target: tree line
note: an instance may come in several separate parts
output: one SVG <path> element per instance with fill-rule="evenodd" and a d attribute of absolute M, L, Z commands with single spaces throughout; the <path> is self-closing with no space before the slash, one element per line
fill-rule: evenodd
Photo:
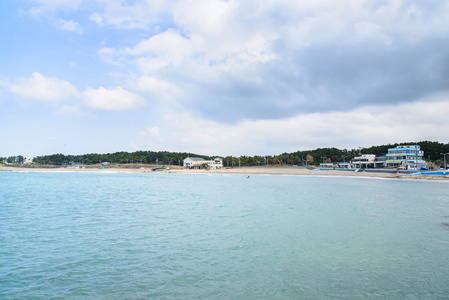
<path fill-rule="evenodd" d="M 314 150 L 298 151 L 290 153 L 284 153 L 279 155 L 255 156 L 229 156 L 223 157 L 223 163 L 225 167 L 240 166 L 285 165 L 317 165 L 323 162 L 331 163 L 348 161 L 361 154 L 374 154 L 378 156 L 387 154 L 389 148 L 393 148 L 402 145 L 415 145 L 414 141 L 409 143 L 399 143 L 355 149 L 319 148 Z M 104 154 L 95 154 L 72 155 L 56 154 L 33 157 L 33 163 L 37 164 L 52 165 L 83 164 L 97 164 L 107 162 L 113 164 L 146 164 L 169 165 L 182 165 L 184 159 L 188 157 L 200 157 L 209 160 L 219 156 L 211 156 L 192 153 L 181 152 L 153 151 L 138 151 L 134 152 L 119 152 Z M 434 162 L 443 160 L 441 153 L 449 153 L 449 144 L 429 141 L 422 141 L 417 143 L 424 152 L 424 159 L 430 162 Z M 0 162 L 5 162 L 11 164 L 23 164 L 26 158 L 19 154 L 18 156 L 0 157 Z"/>
<path fill-rule="evenodd" d="M 56 154 L 43 156 L 38 156 L 33 159 L 33 163 L 44 164 L 62 165 L 67 164 L 98 164 L 107 162 L 113 164 L 144 164 L 177 165 L 182 165 L 182 160 L 189 156 L 193 157 L 200 155 L 192 153 L 182 153 L 162 151 L 157 152 L 153 151 L 137 151 L 132 153 L 126 152 L 120 152 L 103 154 L 91 153 L 93 154 L 73 155 Z M 201 156 L 207 159 L 212 159 L 210 156 Z"/>
<path fill-rule="evenodd" d="M 5 162 L 11 164 L 22 164 L 26 161 L 26 157 L 22 156 L 23 155 L 18 155 L 18 156 L 0 157 L 0 163 L 3 162 Z"/>

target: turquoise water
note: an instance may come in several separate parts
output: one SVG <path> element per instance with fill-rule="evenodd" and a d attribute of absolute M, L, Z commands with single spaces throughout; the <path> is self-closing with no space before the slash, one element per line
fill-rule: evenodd
<path fill-rule="evenodd" d="M 448 183 L 439 182 L 305 176 L 234 175 L 170 174 L 38 173 L 0 172 L 0 299 L 316 299 L 449 299 L 449 225 L 449 208 Z"/>

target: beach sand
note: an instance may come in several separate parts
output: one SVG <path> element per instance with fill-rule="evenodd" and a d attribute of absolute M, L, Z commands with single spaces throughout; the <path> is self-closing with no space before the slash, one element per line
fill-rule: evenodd
<path fill-rule="evenodd" d="M 445 176 L 413 175 L 400 173 L 382 172 L 356 172 L 352 170 L 345 171 L 343 170 L 317 170 L 300 167 L 292 167 L 288 166 L 276 167 L 243 167 L 225 168 L 221 170 L 191 170 L 183 169 L 177 166 L 172 166 L 168 169 L 161 169 L 153 171 L 151 166 L 142 168 L 118 167 L 103 168 L 93 167 L 87 167 L 85 168 L 73 166 L 53 167 L 47 167 L 43 168 L 34 166 L 32 167 L 22 167 L 0 166 L 0 171 L 15 171 L 58 172 L 93 172 L 118 173 L 122 172 L 148 173 L 160 172 L 165 173 L 174 173 L 191 174 L 195 173 L 212 174 L 248 174 L 246 175 L 257 174 L 284 175 L 329 176 L 346 176 L 361 177 L 380 178 L 403 179 L 415 179 L 449 181 L 449 174 Z"/>

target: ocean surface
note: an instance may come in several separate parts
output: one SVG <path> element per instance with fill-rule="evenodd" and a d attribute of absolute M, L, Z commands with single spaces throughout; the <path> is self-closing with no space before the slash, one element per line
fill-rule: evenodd
<path fill-rule="evenodd" d="M 449 188 L 448 182 L 415 181 L 340 177 L 257 175 L 189 174 L 132 173 L 0 172 L 0 299 L 449 299 L 449 225 Z"/>

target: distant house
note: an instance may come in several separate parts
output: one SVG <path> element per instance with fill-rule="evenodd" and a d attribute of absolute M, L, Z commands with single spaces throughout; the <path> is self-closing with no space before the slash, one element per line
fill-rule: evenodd
<path fill-rule="evenodd" d="M 223 167 L 222 158 L 216 158 L 213 160 L 206 160 L 200 157 L 187 157 L 187 158 L 183 160 L 183 165 L 184 169 L 208 169 L 213 170 L 222 169 Z"/>
<path fill-rule="evenodd" d="M 319 167 L 322 168 L 335 168 L 335 165 L 332 163 L 320 163 Z"/>
<path fill-rule="evenodd" d="M 337 167 L 339 168 L 350 169 L 352 167 L 350 163 L 351 162 L 339 162 L 338 164 L 337 162 Z"/>

